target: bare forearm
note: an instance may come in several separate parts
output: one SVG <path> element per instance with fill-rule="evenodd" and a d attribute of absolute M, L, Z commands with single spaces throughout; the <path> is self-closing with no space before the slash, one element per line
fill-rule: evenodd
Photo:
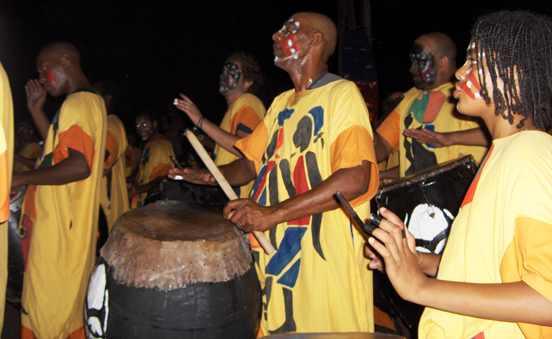
<path fill-rule="evenodd" d="M 17 186 L 33 184 L 34 185 L 62 185 L 88 178 L 90 174 L 90 170 L 83 155 L 81 153 L 82 159 L 77 159 L 71 156 L 52 166 L 24 172 L 13 176 L 18 178 L 16 179 L 13 180 L 19 184 Z"/>
<path fill-rule="evenodd" d="M 42 109 L 32 109 L 34 110 L 30 110 L 31 115 L 36 127 L 38 130 L 43 140 L 47 140 L 46 139 L 50 125 L 50 122 L 45 114 Z"/>
<path fill-rule="evenodd" d="M 552 326 L 552 303 L 524 282 L 485 284 L 464 283 L 438 280 L 429 278 L 424 286 L 411 301 L 437 309 L 469 316 L 500 321 L 533 323 L 548 326 Z"/>
<path fill-rule="evenodd" d="M 202 130 L 215 142 L 228 151 L 233 154 L 241 158 L 243 156 L 234 146 L 235 142 L 241 139 L 237 136 L 232 134 L 225 131 L 210 121 L 205 119 L 202 123 Z"/>
<path fill-rule="evenodd" d="M 432 277 L 436 276 L 441 256 L 440 254 L 418 252 L 419 262 L 419 267 L 422 272 L 427 275 Z"/>
<path fill-rule="evenodd" d="M 350 201 L 362 195 L 368 190 L 370 177 L 370 165 L 367 161 L 363 161 L 361 165 L 350 168 L 340 169 L 325 180 L 308 191 L 272 206 L 275 210 L 272 217 L 274 218 L 273 223 L 276 224 L 335 209 L 339 206 L 334 196 L 336 191 L 341 191 L 345 198 Z"/>
<path fill-rule="evenodd" d="M 391 153 L 392 152 L 392 148 L 390 144 L 382 137 L 377 133 L 374 133 L 374 146 L 376 155 L 376 159 L 378 163 L 387 159 Z"/>
<path fill-rule="evenodd" d="M 472 129 L 447 133 L 446 134 L 451 141 L 452 145 L 480 146 L 486 147 L 490 146 L 489 138 L 486 131 L 482 128 L 476 128 Z"/>
<path fill-rule="evenodd" d="M 221 172 L 231 186 L 241 186 L 248 183 L 256 177 L 256 171 L 254 165 L 254 163 L 246 158 L 241 158 L 227 165 L 221 166 L 219 168 Z"/>
<path fill-rule="evenodd" d="M 399 177 L 399 167 L 397 166 L 390 169 L 383 171 L 380 172 L 380 177 L 379 175 L 380 180 L 385 179 L 398 179 Z"/>

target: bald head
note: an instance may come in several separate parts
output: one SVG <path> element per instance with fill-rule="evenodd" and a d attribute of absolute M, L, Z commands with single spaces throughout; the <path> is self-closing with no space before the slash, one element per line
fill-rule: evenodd
<path fill-rule="evenodd" d="M 439 32 L 435 32 L 431 33 L 425 34 L 417 38 L 414 43 L 423 43 L 424 41 L 432 43 L 434 48 L 435 54 L 438 58 L 446 57 L 453 61 L 456 59 L 457 49 L 456 45 L 449 36 L 443 33 Z"/>
<path fill-rule="evenodd" d="M 296 19 L 301 18 L 307 21 L 311 24 L 313 31 L 317 32 L 322 34 L 322 57 L 326 62 L 334 52 L 337 40 L 337 31 L 336 27 L 334 23 L 331 19 L 324 15 L 319 13 L 311 12 L 301 12 L 293 15 L 292 18 Z"/>
<path fill-rule="evenodd" d="M 57 57 L 61 59 L 65 55 L 69 61 L 70 60 L 73 65 L 80 67 L 81 58 L 80 60 L 80 54 L 76 47 L 72 44 L 68 42 L 61 41 L 59 42 L 54 42 L 46 46 L 40 51 L 39 55 L 49 54 L 53 56 Z"/>

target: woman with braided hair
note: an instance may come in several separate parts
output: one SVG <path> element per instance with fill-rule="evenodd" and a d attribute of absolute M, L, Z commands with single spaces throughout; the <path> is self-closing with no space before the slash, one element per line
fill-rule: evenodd
<path fill-rule="evenodd" d="M 415 239 L 408 231 L 403 239 L 404 225 L 391 211 L 382 208 L 380 212 L 385 218 L 369 240 L 369 244 L 381 255 L 385 264 L 385 270 L 398 293 L 406 300 L 427 306 L 420 322 L 419 338 L 552 338 L 552 226 L 552 137 L 544 131 L 552 124 L 551 105 L 552 81 L 552 21 L 548 17 L 523 11 L 502 11 L 480 17 L 475 23 L 467 53 L 467 62 L 455 73 L 458 81 L 454 95 L 458 100 L 458 110 L 467 115 L 479 116 L 483 119 L 493 139 L 491 148 L 466 195 L 459 213 L 451 228 L 451 233 L 442 257 L 415 251 Z M 366 254 L 374 259 L 369 266 L 374 269 L 382 269 L 382 263 L 367 246 Z"/>

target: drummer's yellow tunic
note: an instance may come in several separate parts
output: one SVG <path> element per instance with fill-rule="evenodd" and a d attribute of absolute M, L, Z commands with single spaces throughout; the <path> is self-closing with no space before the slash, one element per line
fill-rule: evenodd
<path fill-rule="evenodd" d="M 86 179 L 63 185 L 29 185 L 23 204 L 20 231 L 27 233 L 21 240 L 26 266 L 22 299 L 22 338 L 32 338 L 65 339 L 71 334 L 73 338 L 84 338 L 83 321 L 83 309 L 89 277 L 95 262 L 96 239 L 100 194 L 100 183 L 102 175 L 105 150 L 106 126 L 106 113 L 103 99 L 95 93 L 80 90 L 68 96 L 50 126 L 43 150 L 37 161 L 37 168 L 50 167 L 66 159 L 70 148 L 83 154 L 90 168 L 90 176 Z"/>
<path fill-rule="evenodd" d="M 266 255 L 255 241 L 251 242 L 263 292 L 263 312 L 261 326 L 265 335 L 286 332 L 338 332 L 373 331 L 372 273 L 367 268 L 368 262 L 363 253 L 365 238 L 342 208 L 279 224 L 265 234 L 277 250 L 272 255 Z M 306 90 L 298 94 L 293 89 L 276 97 L 262 123 L 247 137 L 237 142 L 236 146 L 255 164 L 258 176 L 253 188 L 251 199 L 262 205 L 269 206 L 308 191 L 340 169 L 358 166 L 364 159 L 371 163 L 370 187 L 367 193 L 351 202 L 363 220 L 369 215 L 369 199 L 376 194 L 378 183 L 378 174 L 367 107 L 354 83 L 341 79 L 312 90 Z"/>
<path fill-rule="evenodd" d="M 11 183 L 13 160 L 13 148 L 14 144 L 13 123 L 13 105 L 11 91 L 7 74 L 0 63 L 0 126 L 3 130 L 5 145 L 5 153 L 0 151 L 6 165 L 2 165 L 6 172 L 0 172 L 0 181 L 4 181 L 0 185 L 7 185 L 0 188 L 2 196 L 0 202 L 7 199 L 8 214 L 0 216 L 0 330 L 1 332 L 4 318 L 4 310 L 7 278 L 8 254 L 8 222 L 1 222 L 9 218 L 9 198 Z M 4 208 L 5 203 L 0 204 Z"/>
<path fill-rule="evenodd" d="M 146 144 L 142 153 L 142 158 L 139 165 L 135 186 L 138 186 L 146 184 L 161 176 L 166 176 L 169 170 L 175 167 L 175 165 L 170 156 L 175 156 L 171 143 L 163 136 L 159 134 L 151 139 L 151 141 Z M 132 199 L 131 208 L 134 208 L 143 206 L 147 196 L 147 192 L 135 195 Z"/>
<path fill-rule="evenodd" d="M 108 183 L 107 176 L 102 177 L 101 190 L 101 199 L 100 203 L 107 219 L 109 232 L 111 232 L 112 227 L 120 216 L 129 209 L 129 201 L 126 183 L 125 168 L 125 151 L 128 145 L 125 128 L 121 120 L 115 115 L 109 115 L 107 118 L 107 128 L 106 149 L 109 153 L 104 165 L 104 169 L 111 169 L 111 185 L 108 191 Z"/>
<path fill-rule="evenodd" d="M 41 150 L 41 146 L 36 142 L 32 142 L 28 144 L 18 154 L 26 158 L 31 159 L 36 159 L 39 155 Z M 27 171 L 33 169 L 28 167 L 17 161 L 14 164 L 14 172 L 18 173 L 21 172 Z"/>
<path fill-rule="evenodd" d="M 241 131 L 250 134 L 264 117 L 266 112 L 265 108 L 261 101 L 255 96 L 246 92 L 238 98 L 228 109 L 219 127 L 228 133 L 236 135 L 237 131 Z M 219 166 L 228 164 L 239 158 L 217 144 L 214 151 L 215 164 Z M 254 182 L 253 181 L 240 187 L 234 187 L 237 196 L 241 198 L 249 198 L 250 192 Z"/>

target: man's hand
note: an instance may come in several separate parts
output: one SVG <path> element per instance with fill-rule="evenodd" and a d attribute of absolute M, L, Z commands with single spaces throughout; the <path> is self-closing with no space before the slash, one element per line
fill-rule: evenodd
<path fill-rule="evenodd" d="M 201 113 L 195 104 L 186 96 L 182 94 L 180 94 L 180 95 L 182 99 L 178 99 L 177 101 L 178 103 L 177 108 L 182 111 L 186 113 L 192 122 L 193 124 L 197 126 L 197 124 L 202 115 Z"/>
<path fill-rule="evenodd" d="M 33 112 L 42 111 L 43 107 L 45 103 L 47 92 L 43 87 L 38 80 L 32 79 L 25 85 L 25 89 L 27 98 L 27 104 L 29 111 Z"/>
<path fill-rule="evenodd" d="M 425 285 L 428 278 L 423 274 L 418 265 L 418 256 L 415 247 L 415 237 L 408 230 L 402 221 L 393 213 L 385 208 L 381 208 L 380 213 L 384 218 L 379 227 L 373 233 L 373 237 L 369 237 L 369 243 L 381 256 L 385 263 L 385 269 L 388 276 L 396 291 L 403 299 L 412 301 L 416 293 L 421 287 Z M 374 237 L 378 238 L 382 243 L 378 242 Z M 402 238 L 404 230 L 406 237 Z"/>
<path fill-rule="evenodd" d="M 254 231 L 265 231 L 274 227 L 278 222 L 272 218 L 276 209 L 273 207 L 268 207 L 262 206 L 248 199 L 239 199 L 237 200 L 229 201 L 225 206 L 223 210 L 223 216 L 234 224 L 241 225 L 243 230 L 248 233 Z"/>
<path fill-rule="evenodd" d="M 178 178 L 189 182 L 197 184 L 206 185 L 216 186 L 217 182 L 210 172 L 206 169 L 182 168 L 183 169 L 176 168 L 172 168 L 174 169 L 170 169 L 167 176 L 171 179 L 175 179 L 178 175 L 182 178 Z"/>
<path fill-rule="evenodd" d="M 436 132 L 426 129 L 405 129 L 403 133 L 406 137 L 410 137 L 414 139 L 418 142 L 423 144 L 427 144 L 433 147 L 437 147 L 438 148 L 451 146 L 453 144 L 447 133 L 440 133 Z"/>

